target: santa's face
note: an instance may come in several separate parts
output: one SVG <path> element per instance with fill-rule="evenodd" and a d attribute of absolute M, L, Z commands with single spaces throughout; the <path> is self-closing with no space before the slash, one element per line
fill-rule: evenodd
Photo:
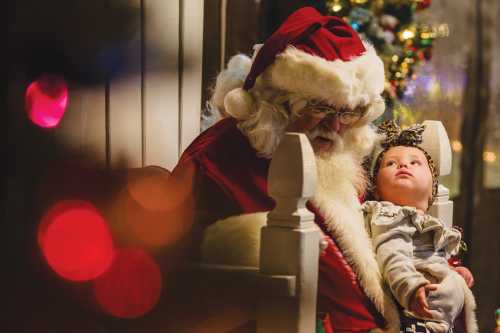
<path fill-rule="evenodd" d="M 305 133 L 308 137 L 315 153 L 319 155 L 329 152 L 335 149 L 335 146 L 340 144 L 342 134 L 346 127 L 346 125 L 342 124 L 337 115 L 329 115 L 322 113 L 305 113 L 289 125 L 286 131 Z"/>
<path fill-rule="evenodd" d="M 380 200 L 389 201 L 396 204 L 404 206 L 412 206 L 425 211 L 427 210 L 428 201 L 432 194 L 432 187 L 433 183 L 432 174 L 426 157 L 422 151 L 416 147 L 396 146 L 388 150 L 383 156 L 376 179 L 376 193 Z"/>

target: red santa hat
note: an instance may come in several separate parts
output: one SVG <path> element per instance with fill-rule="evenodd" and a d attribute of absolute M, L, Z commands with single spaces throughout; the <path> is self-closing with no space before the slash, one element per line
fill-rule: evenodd
<path fill-rule="evenodd" d="M 219 75 L 214 94 L 215 104 L 221 106 L 222 101 L 226 112 L 239 119 L 245 119 L 254 110 L 253 105 L 254 101 L 250 92 L 254 89 L 274 89 L 324 101 L 334 106 L 354 109 L 358 106 L 364 106 L 368 108 L 361 122 L 366 123 L 372 121 L 382 114 L 385 108 L 383 100 L 380 95 L 384 88 L 384 68 L 383 63 L 372 46 L 362 41 L 356 32 L 342 19 L 332 16 L 323 16 L 313 7 L 304 7 L 291 14 L 275 33 L 271 35 L 257 52 L 253 60 L 239 55 L 228 64 L 228 69 Z M 236 79 L 227 72 L 238 73 Z M 243 81 L 242 72 L 247 76 Z"/>

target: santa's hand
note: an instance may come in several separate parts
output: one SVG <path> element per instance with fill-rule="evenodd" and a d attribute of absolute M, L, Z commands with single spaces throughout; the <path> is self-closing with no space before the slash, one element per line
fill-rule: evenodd
<path fill-rule="evenodd" d="M 450 267 L 459 274 L 465 281 L 468 287 L 471 288 L 474 284 L 474 279 L 472 274 L 470 270 L 467 268 L 463 266 L 459 266 L 455 267 Z"/>
<path fill-rule="evenodd" d="M 437 289 L 437 284 L 429 284 L 419 287 L 412 296 L 409 303 L 409 310 L 415 314 L 420 317 L 433 319 L 433 314 L 430 310 L 428 305 L 427 298 L 428 293 Z"/>

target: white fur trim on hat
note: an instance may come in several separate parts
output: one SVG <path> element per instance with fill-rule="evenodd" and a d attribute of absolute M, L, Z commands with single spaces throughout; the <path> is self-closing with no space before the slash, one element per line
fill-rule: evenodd
<path fill-rule="evenodd" d="M 381 114 L 380 96 L 384 88 L 384 66 L 382 61 L 377 55 L 373 47 L 365 42 L 366 53 L 347 61 L 338 60 L 329 61 L 321 57 L 309 54 L 292 46 L 288 47 L 285 51 L 279 54 L 273 64 L 263 73 L 261 80 L 266 84 L 277 89 L 299 94 L 312 98 L 318 98 L 336 106 L 354 108 L 358 106 L 367 106 L 375 102 L 379 103 L 377 108 L 370 108 L 368 113 Z"/>
<path fill-rule="evenodd" d="M 369 104 L 368 108 L 363 116 L 356 124 L 356 126 L 360 126 L 372 123 L 375 120 L 383 114 L 385 110 L 385 99 L 380 96 L 378 96 Z"/>
<path fill-rule="evenodd" d="M 225 111 L 224 105 L 224 101 L 227 94 L 234 89 L 242 87 L 251 67 L 252 61 L 247 55 L 239 54 L 232 57 L 228 63 L 226 69 L 220 73 L 217 77 L 216 83 L 211 101 L 213 105 L 222 111 Z"/>

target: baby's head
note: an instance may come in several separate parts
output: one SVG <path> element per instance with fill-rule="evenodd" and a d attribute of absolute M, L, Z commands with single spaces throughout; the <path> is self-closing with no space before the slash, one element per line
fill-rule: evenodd
<path fill-rule="evenodd" d="M 425 212 L 432 203 L 437 191 L 438 180 L 436 168 L 429 154 L 418 145 L 422 142 L 422 133 L 424 129 L 424 125 L 415 125 L 402 131 L 394 122 L 386 123 L 380 125 L 380 132 L 386 134 L 386 137 L 382 143 L 383 148 L 376 158 L 372 175 L 372 180 L 374 187 L 374 195 L 377 200 L 389 201 L 395 204 L 403 206 L 412 206 Z"/>

